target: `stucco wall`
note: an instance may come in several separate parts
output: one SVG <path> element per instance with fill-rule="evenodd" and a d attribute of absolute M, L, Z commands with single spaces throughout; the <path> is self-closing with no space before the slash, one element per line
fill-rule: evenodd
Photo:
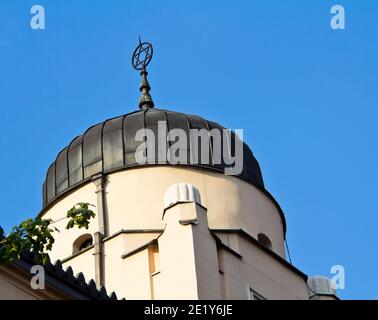
<path fill-rule="evenodd" d="M 227 299 L 249 299 L 248 287 L 250 287 L 267 299 L 307 300 L 308 296 L 306 282 L 304 277 L 291 270 L 253 243 L 242 236 L 236 234 L 236 240 L 238 243 L 240 257 L 226 250 L 222 249 L 221 253 L 222 257 L 224 277 L 226 291 L 225 295 Z"/>
<path fill-rule="evenodd" d="M 180 167 L 154 166 L 123 171 L 109 175 L 105 187 L 105 203 L 108 226 L 108 233 L 103 243 L 105 278 L 105 286 L 109 292 L 114 290 L 118 297 L 130 299 L 152 299 L 167 298 L 169 294 L 164 288 L 171 275 L 176 275 L 176 279 L 187 276 L 179 268 L 175 269 L 178 253 L 177 242 L 167 243 L 160 239 L 162 246 L 154 253 L 154 245 L 145 245 L 157 238 L 166 227 L 166 221 L 163 221 L 164 203 L 164 193 L 171 185 L 182 182 L 190 183 L 199 189 L 202 206 L 206 208 L 206 225 L 201 225 L 202 231 L 185 234 L 177 233 L 177 237 L 183 237 L 181 247 L 185 257 L 185 252 L 191 252 L 188 259 L 194 255 L 199 257 L 192 270 L 189 293 L 193 293 L 193 299 L 200 295 L 197 288 L 192 286 L 193 279 L 201 278 L 200 285 L 204 288 L 208 273 L 219 283 L 215 285 L 217 294 L 213 298 L 248 299 L 248 285 L 269 299 L 307 299 L 307 291 L 304 280 L 265 252 L 231 230 L 241 229 L 255 239 L 260 232 L 266 234 L 272 242 L 272 250 L 278 255 L 284 258 L 284 236 L 282 219 L 277 208 L 269 197 L 253 186 L 233 176 L 226 176 L 220 173 Z M 91 182 L 67 195 L 46 211 L 43 217 L 55 220 L 62 218 L 68 209 L 79 202 L 88 202 L 98 206 L 95 184 Z M 51 255 L 53 260 L 68 258 L 72 253 L 72 244 L 81 234 L 98 232 L 98 217 L 91 221 L 89 230 L 65 230 L 66 219 L 55 224 L 62 231 L 56 235 L 56 242 Z M 95 278 L 95 266 L 94 249 L 90 249 L 66 261 L 63 266 L 71 265 L 75 273 L 83 272 L 87 279 Z M 209 235 L 201 239 L 209 231 L 230 230 L 227 236 L 219 236 L 227 246 L 239 253 L 241 257 L 217 246 L 214 239 Z M 206 268 L 206 258 L 211 257 L 211 266 L 220 265 L 210 272 Z M 203 297 L 212 298 L 210 291 L 203 289 Z M 206 237 L 207 247 L 202 249 L 201 244 Z M 138 250 L 123 259 L 122 255 Z M 194 274 L 200 269 L 204 271 L 200 275 Z M 206 248 L 212 251 L 206 256 Z M 221 261 L 215 261 L 220 257 Z"/>
<path fill-rule="evenodd" d="M 168 187 L 176 183 L 183 182 L 191 183 L 198 188 L 201 195 L 202 204 L 207 208 L 209 225 L 211 229 L 243 229 L 256 238 L 258 233 L 265 233 L 272 240 L 273 250 L 284 258 L 284 236 L 281 216 L 272 201 L 258 189 L 236 177 L 223 175 L 219 173 L 186 168 L 164 166 L 158 167 L 151 167 L 128 170 L 112 174 L 107 177 L 106 192 L 106 201 L 109 236 L 123 229 L 163 229 L 162 215 L 164 208 L 164 194 Z M 47 210 L 43 216 L 55 220 L 62 218 L 71 207 L 78 202 L 88 202 L 97 205 L 96 187 L 92 182 L 60 199 L 54 206 Z M 55 224 L 61 231 L 56 237 L 56 243 L 52 254 L 53 258 L 64 258 L 73 253 L 70 246 L 77 237 L 88 231 L 75 229 L 67 231 L 63 228 L 68 221 L 64 220 Z M 93 233 L 98 230 L 98 219 L 93 219 L 88 233 Z"/>
<path fill-rule="evenodd" d="M 76 228 L 65 230 L 68 220 L 62 218 L 66 217 L 67 211 L 79 202 L 87 202 L 97 206 L 96 186 L 92 183 L 90 183 L 63 198 L 48 210 L 43 216 L 43 218 L 50 219 L 57 222 L 52 225 L 61 232 L 54 232 L 55 243 L 52 251 L 50 254 L 52 261 L 59 259 L 63 259 L 73 254 L 73 242 L 81 235 L 87 233 L 92 234 L 98 230 L 98 219 L 92 219 L 88 231 L 84 228 L 80 229 Z M 97 207 L 92 208 L 92 210 L 97 214 Z"/>

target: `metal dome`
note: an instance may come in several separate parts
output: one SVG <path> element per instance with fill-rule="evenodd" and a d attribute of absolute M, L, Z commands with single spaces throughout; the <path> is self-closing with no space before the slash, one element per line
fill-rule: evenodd
<path fill-rule="evenodd" d="M 214 122 L 205 120 L 198 116 L 191 115 L 154 108 L 145 109 L 111 119 L 105 121 L 89 128 L 84 134 L 77 137 L 65 148 L 59 153 L 56 159 L 49 168 L 43 187 L 43 209 L 45 209 L 63 194 L 91 180 L 92 177 L 101 174 L 107 174 L 117 171 L 144 166 L 136 162 L 135 153 L 141 142 L 135 141 L 135 134 L 140 129 L 151 129 L 157 137 L 158 121 L 166 121 L 168 130 L 175 129 L 181 129 L 188 133 L 190 129 L 203 129 L 210 130 L 214 128 L 221 130 L 225 128 Z M 243 171 L 237 176 L 247 182 L 265 191 L 262 177 L 259 165 L 248 146 L 243 142 Z M 227 167 L 223 162 L 219 164 L 189 164 L 177 164 L 179 165 L 210 170 L 223 171 Z M 222 148 L 228 147 L 231 154 L 233 136 L 236 134 L 231 133 L 231 142 L 222 143 Z M 172 165 L 170 164 L 156 161 L 156 165 Z M 210 155 L 213 147 L 210 140 Z M 157 149 L 155 156 L 158 160 Z"/>

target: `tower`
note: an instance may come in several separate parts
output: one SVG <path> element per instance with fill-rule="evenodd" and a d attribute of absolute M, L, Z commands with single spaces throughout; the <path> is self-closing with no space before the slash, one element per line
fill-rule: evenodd
<path fill-rule="evenodd" d="M 54 220 L 61 231 L 56 237 L 51 259 L 60 260 L 65 267 L 71 266 L 75 272 L 83 272 L 86 278 L 95 279 L 98 287 L 105 285 L 108 291 L 115 291 L 118 297 L 129 299 L 308 299 L 307 275 L 286 261 L 284 245 L 286 230 L 285 217 L 278 203 L 265 188 L 259 164 L 248 146 L 236 135 L 215 122 L 196 116 L 155 108 L 147 78 L 147 66 L 152 57 L 152 45 L 140 42 L 133 56 L 133 65 L 141 74 L 139 110 L 104 121 L 91 127 L 62 150 L 48 170 L 43 188 L 43 206 L 40 216 Z M 64 230 L 64 221 L 58 221 L 66 211 L 78 202 L 87 202 L 95 205 L 96 218 L 92 220 L 88 230 Z M 237 149 L 241 151 L 241 171 L 233 171 L 229 160 L 235 157 Z"/>

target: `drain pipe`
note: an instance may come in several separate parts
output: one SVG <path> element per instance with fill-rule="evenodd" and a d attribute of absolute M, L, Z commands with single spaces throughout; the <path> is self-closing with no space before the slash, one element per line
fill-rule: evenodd
<path fill-rule="evenodd" d="M 105 198 L 106 196 L 105 190 L 106 178 L 103 174 L 92 177 L 92 182 L 96 185 L 97 202 L 97 206 L 98 226 L 99 224 L 98 232 L 94 232 L 94 246 L 95 268 L 95 281 L 98 288 L 100 288 L 105 284 L 104 269 L 104 259 L 103 240 L 108 234 L 106 208 L 105 204 L 106 202 Z"/>

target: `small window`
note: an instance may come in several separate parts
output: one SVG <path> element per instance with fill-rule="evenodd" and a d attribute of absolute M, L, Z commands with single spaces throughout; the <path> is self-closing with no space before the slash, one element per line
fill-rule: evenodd
<path fill-rule="evenodd" d="M 249 300 L 268 300 L 260 294 L 258 293 L 250 287 L 249 288 Z"/>
<path fill-rule="evenodd" d="M 258 241 L 264 246 L 269 249 L 272 249 L 272 245 L 271 241 L 265 234 L 261 233 L 259 233 L 258 236 Z"/>
<path fill-rule="evenodd" d="M 85 234 L 83 235 L 82 235 L 75 240 L 73 244 L 73 254 L 77 253 L 93 245 L 93 239 L 91 235 L 89 234 Z"/>
<path fill-rule="evenodd" d="M 88 238 L 90 239 L 86 239 L 80 246 L 79 249 L 80 251 L 87 248 L 91 246 L 93 242 L 92 239 L 93 238 Z"/>

